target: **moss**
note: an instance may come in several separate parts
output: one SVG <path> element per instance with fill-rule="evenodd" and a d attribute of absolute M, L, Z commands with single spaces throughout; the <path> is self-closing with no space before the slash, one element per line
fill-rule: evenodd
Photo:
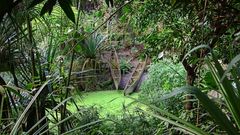
<path fill-rule="evenodd" d="M 123 91 L 113 90 L 109 90 L 107 91 L 102 91 L 88 92 L 84 93 L 80 96 L 78 95 L 74 96 L 74 99 L 77 103 L 77 105 L 82 106 L 95 106 L 99 108 L 100 110 L 100 115 L 104 116 L 110 114 L 122 114 L 120 113 L 124 110 L 122 109 L 134 100 L 123 95 Z M 69 107 L 70 110 L 74 111 L 75 109 L 74 105 L 72 103 Z M 131 97 L 136 98 L 138 97 L 138 93 L 135 93 L 131 95 Z M 130 110 L 139 105 L 135 104 L 129 108 Z"/>

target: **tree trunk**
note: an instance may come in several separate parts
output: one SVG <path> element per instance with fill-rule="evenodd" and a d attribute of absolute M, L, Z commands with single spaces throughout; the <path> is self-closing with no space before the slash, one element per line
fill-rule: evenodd
<path fill-rule="evenodd" d="M 187 72 L 187 85 L 193 86 L 194 84 L 194 82 L 196 78 L 196 73 L 191 71 L 192 70 L 188 71 Z M 186 100 L 185 109 L 187 110 L 191 110 L 193 107 L 193 102 L 188 100 L 194 99 L 193 98 L 193 96 L 192 95 L 188 95 L 186 96 Z"/>
<path fill-rule="evenodd" d="M 187 73 L 187 77 L 186 79 L 187 85 L 192 86 L 194 85 L 194 82 L 196 78 L 196 65 L 189 66 L 191 65 L 187 62 L 186 58 L 182 63 Z M 192 93 L 189 93 L 189 95 L 186 96 L 186 100 L 185 107 L 186 110 L 191 110 L 193 107 L 193 103 L 192 101 L 188 101 L 194 98 L 192 97 L 194 96 L 190 95 Z"/>

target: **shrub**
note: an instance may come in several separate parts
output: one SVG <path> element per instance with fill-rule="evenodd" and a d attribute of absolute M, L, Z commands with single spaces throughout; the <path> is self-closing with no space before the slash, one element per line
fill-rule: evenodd
<path fill-rule="evenodd" d="M 133 135 L 143 135 L 154 134 L 157 132 L 158 132 L 160 126 L 160 121 L 152 117 L 150 117 L 146 114 L 143 113 L 136 110 L 135 112 L 130 112 L 127 110 L 123 110 L 123 113 L 120 115 L 119 116 L 113 115 L 108 116 L 108 118 L 112 120 L 112 122 L 106 122 L 103 124 L 102 125 L 100 129 L 103 134 L 110 134 Z"/>
<path fill-rule="evenodd" d="M 182 86 L 185 84 L 185 72 L 184 68 L 180 63 L 174 64 L 169 60 L 164 60 L 159 62 L 158 62 L 151 65 L 148 71 L 148 79 L 144 82 L 140 88 L 141 89 L 140 100 L 148 101 L 149 102 L 154 105 L 167 110 L 170 111 L 174 111 L 178 110 L 182 108 L 182 104 L 177 104 L 177 107 L 176 104 L 177 102 L 181 102 L 181 96 L 170 98 L 172 99 L 165 100 L 163 101 L 159 98 L 164 94 L 169 93 L 174 88 Z"/>
<path fill-rule="evenodd" d="M 86 126 L 87 124 L 96 122 L 97 121 L 101 120 L 100 115 L 99 117 L 99 112 L 97 108 L 93 106 L 90 107 L 80 107 L 79 110 L 80 110 L 79 113 L 75 114 L 73 118 L 73 119 L 69 120 L 73 123 L 74 123 L 74 127 L 78 127 L 82 126 L 84 127 L 79 130 L 76 130 L 75 132 L 76 134 L 80 132 L 82 133 L 80 134 L 90 134 L 95 133 L 95 130 L 99 128 L 101 124 L 102 123 L 89 124 L 91 125 Z"/>

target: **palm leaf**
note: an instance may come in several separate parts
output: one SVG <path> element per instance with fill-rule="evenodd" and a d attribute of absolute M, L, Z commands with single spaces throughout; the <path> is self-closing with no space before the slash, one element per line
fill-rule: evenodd
<path fill-rule="evenodd" d="M 184 89 L 188 90 L 188 91 L 196 96 L 203 106 L 211 116 L 216 122 L 217 124 L 221 126 L 221 128 L 225 130 L 228 134 L 238 134 L 238 130 L 234 127 L 233 123 L 225 116 L 227 115 L 223 113 L 216 105 L 213 101 L 209 99 L 207 95 L 200 91 L 198 88 L 190 86 L 182 87 L 182 89 Z"/>
<path fill-rule="evenodd" d="M 220 64 L 214 56 L 213 55 L 213 60 L 215 65 L 214 65 L 208 60 L 207 59 L 207 63 L 211 70 L 212 76 L 214 77 L 215 81 L 219 88 L 220 92 L 220 94 L 221 92 L 228 108 L 232 115 L 238 127 L 239 130 L 240 128 L 240 116 L 239 118 L 240 111 L 240 107 L 238 103 L 240 102 L 240 98 L 238 94 L 236 93 L 231 81 L 225 77 L 224 77 L 222 81 L 221 79 L 224 74 L 224 71 Z M 237 83 L 239 86 L 239 81 L 238 81 L 234 83 Z"/>
<path fill-rule="evenodd" d="M 152 112 L 146 111 L 141 110 L 143 111 L 141 112 L 144 112 L 152 116 L 160 119 L 164 121 L 168 122 L 185 130 L 197 135 L 207 135 L 208 133 L 202 130 L 194 125 L 193 125 L 190 123 L 182 119 L 181 119 L 174 115 L 164 110 L 160 109 L 157 107 L 143 102 L 133 98 L 129 97 L 130 98 L 144 105 L 145 105 L 150 108 L 159 113 L 161 114 L 159 115 Z"/>
<path fill-rule="evenodd" d="M 18 129 L 22 121 L 25 117 L 26 113 L 28 112 L 30 108 L 36 100 L 38 96 L 39 96 L 42 91 L 50 81 L 49 79 L 48 81 L 47 81 L 41 86 L 37 92 L 33 97 L 26 108 L 25 109 L 16 122 L 10 134 L 10 135 L 14 135 L 17 134 Z"/>

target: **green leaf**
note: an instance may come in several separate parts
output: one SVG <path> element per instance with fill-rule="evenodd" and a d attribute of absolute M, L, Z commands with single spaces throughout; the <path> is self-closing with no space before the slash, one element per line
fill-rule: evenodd
<path fill-rule="evenodd" d="M 94 121 L 83 125 L 81 125 L 70 130 L 62 134 L 63 135 L 72 134 L 72 132 L 79 130 L 85 127 L 88 127 L 92 125 L 96 125 L 95 124 L 103 122 L 105 120 L 96 120 L 98 121 Z"/>
<path fill-rule="evenodd" d="M 0 87 L 0 93 L 2 96 L 5 92 L 4 87 L 3 88 L 1 84 Z"/>
<path fill-rule="evenodd" d="M 8 85 L 4 85 L 5 88 L 8 88 L 8 90 L 16 95 L 22 99 L 24 97 L 18 92 L 21 91 L 28 92 L 28 91 L 17 87 Z"/>
<path fill-rule="evenodd" d="M 34 84 L 33 83 L 29 83 L 26 85 L 26 89 L 31 90 L 33 88 Z"/>
<path fill-rule="evenodd" d="M 33 7 L 37 5 L 38 4 L 39 4 L 45 0 L 33 0 L 29 7 L 28 8 L 28 9 Z"/>
<path fill-rule="evenodd" d="M 61 8 L 62 8 L 68 18 L 74 23 L 75 23 L 75 18 L 74 13 L 71 7 L 71 4 L 69 0 L 58 0 L 59 3 Z"/>
<path fill-rule="evenodd" d="M 172 7 L 174 4 L 175 6 L 176 0 L 171 0 Z"/>
<path fill-rule="evenodd" d="M 105 0 L 105 2 L 109 8 L 109 0 Z"/>
<path fill-rule="evenodd" d="M 173 91 L 167 94 L 164 94 L 161 98 L 161 100 L 163 100 L 171 98 L 179 94 L 181 94 L 187 91 L 185 90 L 187 89 L 181 88 L 175 88 Z"/>
<path fill-rule="evenodd" d="M 82 49 L 81 46 L 82 45 L 76 45 L 75 50 L 75 51 L 80 53 Z"/>
<path fill-rule="evenodd" d="M 213 101 L 209 99 L 207 95 L 202 92 L 197 88 L 192 86 L 186 86 L 181 88 L 185 89 L 184 88 L 190 92 L 190 93 L 195 94 L 195 95 L 199 100 L 203 106 L 211 116 L 216 122 L 219 125 L 230 135 L 231 134 L 238 134 L 238 132 L 236 128 L 234 127 L 232 122 L 227 118 L 226 114 L 223 113 L 216 105 Z"/>
<path fill-rule="evenodd" d="M 38 96 L 39 96 L 41 92 L 46 86 L 50 81 L 49 79 L 48 81 L 47 81 L 41 86 L 37 92 L 33 97 L 26 108 L 25 109 L 22 113 L 21 115 L 15 123 L 14 127 L 13 127 L 11 132 L 10 135 L 16 135 L 18 131 L 18 129 L 22 122 L 26 115 L 29 110 L 36 100 Z"/>
<path fill-rule="evenodd" d="M 192 86 L 186 86 L 178 88 L 177 88 L 172 92 L 169 94 L 165 95 L 160 99 L 167 99 L 172 97 L 176 95 L 184 92 L 188 92 L 194 94 L 201 103 L 203 106 L 211 116 L 216 122 L 219 125 L 229 134 L 237 134 L 237 130 L 233 125 L 231 121 L 225 116 L 227 115 L 223 113 L 216 105 L 213 101 L 209 99 L 207 95 L 202 92 L 197 88 Z"/>
<path fill-rule="evenodd" d="M 60 108 L 58 107 L 60 107 L 66 102 L 72 99 L 72 97 L 67 97 L 69 98 L 65 99 L 61 102 L 56 105 L 53 109 L 48 111 L 46 115 L 39 120 L 38 119 L 37 123 L 34 123 L 36 124 L 32 126 L 24 135 L 26 135 L 30 134 L 30 132 L 38 126 L 41 122 L 47 118 L 47 116 L 48 116 L 52 113 L 58 109 Z"/>
<path fill-rule="evenodd" d="M 196 47 L 195 47 L 186 54 L 182 60 L 182 61 L 187 58 L 190 54 L 199 49 L 205 48 L 211 50 L 209 51 L 213 50 L 207 45 L 200 45 Z"/>
<path fill-rule="evenodd" d="M 96 14 L 97 17 L 103 17 L 103 12 L 100 10 L 101 11 L 97 11 Z"/>
<path fill-rule="evenodd" d="M 44 5 L 42 9 L 41 10 L 40 15 L 43 16 L 46 12 L 50 12 L 48 13 L 50 14 L 52 10 L 54 5 L 56 4 L 56 0 L 48 0 Z"/>
<path fill-rule="evenodd" d="M 204 77 L 203 79 L 206 84 L 206 86 L 207 84 L 209 88 L 210 87 L 214 89 L 217 89 L 218 88 L 216 83 L 211 73 L 212 72 L 207 72 Z"/>
<path fill-rule="evenodd" d="M 171 120 L 170 118 L 172 117 L 168 118 L 167 117 L 156 114 L 149 111 L 145 111 L 141 109 L 138 110 L 141 111 L 149 115 L 164 121 L 174 125 L 180 128 L 181 129 L 185 130 L 183 131 L 189 134 L 202 135 L 207 135 L 209 134 L 203 131 L 199 128 L 189 123 L 185 125 L 186 124 L 178 123 L 180 122 L 184 122 L 188 123 L 186 121 L 179 119 L 179 121 Z"/>
<path fill-rule="evenodd" d="M 240 111 L 240 106 L 238 104 L 240 100 L 238 94 L 237 95 L 232 85 L 232 80 L 231 82 L 228 78 L 224 78 L 222 81 L 220 80 L 224 73 L 224 71 L 222 67 L 218 61 L 218 59 L 213 55 L 214 67 L 212 63 L 207 59 L 208 66 L 209 66 L 211 70 L 210 70 L 216 82 L 219 89 L 222 94 L 227 106 L 233 117 L 239 129 L 240 129 L 240 119 L 239 115 Z M 239 83 L 239 81 L 238 81 L 234 83 Z"/>
<path fill-rule="evenodd" d="M 106 3 L 109 8 L 110 6 L 113 7 L 113 0 L 105 0 Z"/>
<path fill-rule="evenodd" d="M 191 123 L 179 118 L 176 116 L 164 110 L 157 107 L 143 102 L 139 100 L 135 99 L 131 97 L 128 98 L 130 98 L 144 105 L 145 105 L 150 108 L 159 113 L 161 114 L 159 115 L 149 111 L 145 111 L 140 109 L 140 111 L 141 111 L 150 115 L 157 118 L 172 124 L 181 128 L 182 129 L 183 129 L 193 134 L 200 135 L 207 135 L 209 134 L 192 124 Z"/>
<path fill-rule="evenodd" d="M 240 54 L 238 55 L 232 59 L 230 63 L 228 65 L 227 69 L 224 73 L 221 79 L 221 83 L 226 76 L 228 72 L 229 73 L 231 69 L 232 69 L 234 65 L 238 63 L 240 60 Z"/>

